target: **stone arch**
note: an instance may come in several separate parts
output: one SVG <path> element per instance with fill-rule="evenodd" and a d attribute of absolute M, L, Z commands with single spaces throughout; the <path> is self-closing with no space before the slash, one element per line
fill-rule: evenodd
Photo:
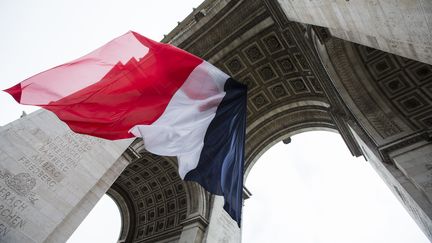
<path fill-rule="evenodd" d="M 273 110 L 267 112 L 258 120 L 248 125 L 247 130 L 247 134 L 245 162 L 245 179 L 255 163 L 264 152 L 268 150 L 271 146 L 280 141 L 291 136 L 302 132 L 314 130 L 323 130 L 338 131 L 332 120 L 328 110 L 329 106 L 326 102 L 310 100 L 308 101 L 301 101 L 290 103 Z"/>
<path fill-rule="evenodd" d="M 209 216 L 209 208 L 208 210 L 209 197 L 208 193 L 200 186 L 195 183 L 181 180 L 177 173 L 178 178 L 184 185 L 186 190 L 187 200 L 187 215 L 186 219 L 190 220 L 193 218 L 200 218 L 204 224 L 206 224 Z M 164 160 L 168 161 L 171 167 L 177 172 L 178 170 L 178 166 L 176 157 L 161 156 L 155 155 L 150 153 L 145 150 L 143 140 L 137 139 L 131 147 L 131 150 L 139 157 L 151 155 L 152 161 L 154 163 L 158 163 L 158 160 Z"/>
<path fill-rule="evenodd" d="M 196 185 L 182 181 L 178 175 L 175 159 L 170 157 L 163 157 L 144 152 L 132 162 L 128 166 L 114 183 L 108 193 L 116 202 L 119 206 L 122 216 L 122 229 L 119 241 L 130 242 L 158 242 L 168 240 L 172 240 L 176 241 L 180 239 L 184 224 L 193 217 L 199 217 L 205 223 L 207 215 L 206 194 Z"/>
<path fill-rule="evenodd" d="M 134 224 L 135 220 L 135 216 L 133 213 L 133 208 L 132 203 L 124 190 L 114 184 L 113 186 L 105 193 L 111 197 L 118 207 L 121 217 L 121 227 L 120 234 L 118 240 L 119 243 L 124 242 L 130 242 L 132 239 L 135 225 Z"/>
<path fill-rule="evenodd" d="M 430 91 L 432 87 L 432 66 L 427 64 L 416 61 L 368 47 L 329 36 L 325 39 L 315 35 L 314 42 L 317 52 L 335 88 L 359 125 L 372 141 L 372 149 L 375 149 L 380 156 L 385 156 L 379 147 L 397 141 L 416 133 L 424 133 L 432 128 L 432 97 Z"/>
<path fill-rule="evenodd" d="M 339 132 L 353 155 L 358 156 L 364 154 L 369 159 L 375 156 L 379 160 L 376 164 L 388 177 L 387 182 L 393 183 L 396 174 L 389 175 L 394 168 L 382 163 L 394 144 L 406 142 L 405 138 L 411 139 L 419 130 L 414 126 L 395 109 L 377 84 L 366 57 L 368 49 L 363 49 L 355 44 L 334 38 L 329 33 L 323 38 L 317 38 L 314 32 L 307 33 L 313 26 L 291 22 L 281 10 L 276 1 L 245 1 L 207 1 L 170 33 L 163 40 L 204 58 L 234 78 L 248 85 L 248 120 L 245 170 L 247 175 L 258 158 L 274 143 L 297 133 L 313 130 L 327 130 Z M 186 216 L 182 221 L 182 235 L 192 227 L 201 227 L 201 233 L 205 232 L 207 240 L 220 235 L 218 229 L 212 230 L 211 226 L 219 225 L 218 217 L 223 215 L 214 212 L 212 198 L 196 184 L 184 183 L 187 202 Z M 147 156 L 140 141 L 129 147 L 136 152 L 137 158 Z M 394 56 L 388 56 L 387 52 L 378 55 L 372 54 L 374 64 L 381 62 L 375 57 L 381 57 L 393 63 Z M 422 110 L 420 122 L 428 124 L 428 115 L 426 110 Z M 423 83 L 422 92 L 428 92 L 430 85 Z M 163 158 L 171 163 L 176 170 L 176 162 L 171 158 Z M 427 76 L 427 71 L 421 71 L 417 74 Z M 394 183 L 405 194 L 401 186 Z"/>

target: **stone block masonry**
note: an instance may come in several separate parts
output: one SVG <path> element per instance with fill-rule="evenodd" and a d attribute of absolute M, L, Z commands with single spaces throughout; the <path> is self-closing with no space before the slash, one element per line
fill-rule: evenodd
<path fill-rule="evenodd" d="M 0 242 L 65 242 L 103 194 L 107 191 L 116 178 L 127 165 L 129 161 L 121 156 L 123 152 L 131 143 L 132 139 L 116 141 L 110 141 L 73 133 L 67 126 L 51 113 L 47 111 L 38 111 L 0 128 Z"/>

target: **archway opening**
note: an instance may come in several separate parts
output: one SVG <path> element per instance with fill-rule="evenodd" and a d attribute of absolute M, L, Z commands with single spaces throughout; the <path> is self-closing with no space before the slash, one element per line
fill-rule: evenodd
<path fill-rule="evenodd" d="M 110 243 L 114 243 L 118 242 L 119 237 L 121 229 L 121 214 L 119 209 L 117 205 L 113 199 L 109 196 L 106 193 L 99 201 L 68 240 L 67 243 L 99 242 Z"/>
<path fill-rule="evenodd" d="M 293 136 L 290 144 L 279 143 L 270 148 L 253 166 L 246 181 L 246 187 L 252 192 L 252 197 L 246 200 L 243 212 L 242 241 L 250 243 L 259 242 L 336 242 L 430 242 L 368 162 L 361 158 L 352 157 L 341 138 L 339 134 L 330 132 L 307 132 Z"/>

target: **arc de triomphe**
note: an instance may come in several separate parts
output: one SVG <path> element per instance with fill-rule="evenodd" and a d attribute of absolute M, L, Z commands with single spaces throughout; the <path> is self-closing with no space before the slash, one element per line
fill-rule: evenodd
<path fill-rule="evenodd" d="M 432 4 L 429 0 L 383 1 L 231 0 L 206 0 L 163 39 L 209 61 L 248 86 L 248 106 L 245 178 L 256 160 L 272 145 L 295 134 L 311 130 L 331 130 L 340 133 L 353 156 L 364 156 L 374 167 L 431 241 L 432 239 Z M 130 140 L 111 142 L 74 134 L 48 112 L 38 111 L 0 128 L 0 242 L 62 242 L 67 239 L 103 194 L 108 193 L 118 204 L 122 214 L 122 229 L 119 242 L 237 242 L 241 232 L 220 207 L 221 199 L 210 195 L 195 183 L 183 182 L 177 174 L 175 158 L 155 156 L 144 151 L 141 140 Z"/>

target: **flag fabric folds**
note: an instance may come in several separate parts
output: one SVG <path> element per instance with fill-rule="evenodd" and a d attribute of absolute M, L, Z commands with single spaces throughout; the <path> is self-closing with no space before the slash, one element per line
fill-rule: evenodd
<path fill-rule="evenodd" d="M 240 227 L 242 201 L 243 173 L 246 115 L 246 88 L 209 63 L 172 45 L 155 42 L 134 32 L 130 31 L 92 52 L 78 59 L 37 74 L 6 90 L 20 104 L 37 105 L 53 112 L 75 132 L 113 140 L 134 137 L 142 137 L 147 150 L 158 155 L 178 157 L 180 177 L 186 180 L 196 181 L 211 193 L 224 196 L 225 202 L 224 208 Z"/>

